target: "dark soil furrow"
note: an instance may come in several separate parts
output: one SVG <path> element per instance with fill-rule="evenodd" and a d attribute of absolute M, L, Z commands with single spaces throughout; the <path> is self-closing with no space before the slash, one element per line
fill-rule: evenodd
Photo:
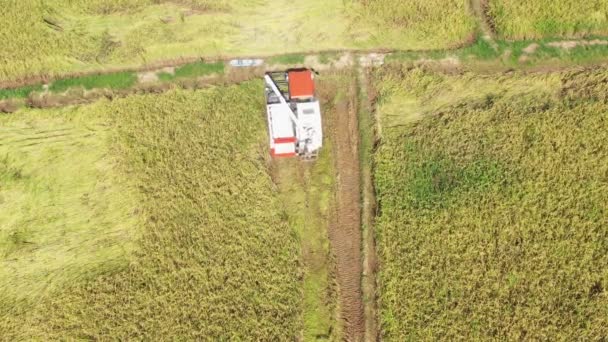
<path fill-rule="evenodd" d="M 364 337 L 365 325 L 363 310 L 361 280 L 362 272 L 360 202 L 360 175 L 358 157 L 358 128 L 357 124 L 355 88 L 351 88 L 348 97 L 337 103 L 333 120 L 333 125 L 334 157 L 337 173 L 337 193 L 335 213 L 331 223 L 329 233 L 332 251 L 336 264 L 336 273 L 339 289 L 340 316 L 344 325 L 344 339 L 348 341 L 362 341 Z"/>

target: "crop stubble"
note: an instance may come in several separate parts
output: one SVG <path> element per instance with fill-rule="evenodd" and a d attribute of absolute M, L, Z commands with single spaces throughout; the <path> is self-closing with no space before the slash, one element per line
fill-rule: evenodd
<path fill-rule="evenodd" d="M 344 326 L 344 339 L 351 341 L 359 341 L 363 340 L 365 325 L 363 310 L 361 281 L 362 271 L 361 239 L 360 180 L 360 174 L 358 158 L 358 134 L 356 96 L 356 83 L 346 83 L 348 93 L 342 96 L 338 96 L 331 115 L 331 134 L 335 145 L 334 152 L 334 162 L 337 170 L 336 201 L 333 216 L 330 223 L 329 234 L 331 249 L 335 259 L 337 280 L 339 287 L 339 314 Z"/>

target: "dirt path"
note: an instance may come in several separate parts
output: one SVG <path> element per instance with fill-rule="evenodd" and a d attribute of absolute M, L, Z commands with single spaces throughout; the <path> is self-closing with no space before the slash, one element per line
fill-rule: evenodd
<path fill-rule="evenodd" d="M 332 197 L 332 178 L 333 170 L 330 159 L 331 155 L 327 153 L 321 155 L 316 163 L 304 163 L 296 159 L 276 159 L 271 162 L 271 172 L 273 180 L 278 187 L 281 200 L 288 215 L 289 224 L 298 235 L 301 245 L 301 264 L 303 268 L 302 288 L 303 292 L 303 310 L 302 315 L 303 329 L 300 340 L 307 341 L 331 339 L 333 336 L 336 299 L 335 288 L 330 271 L 333 267 L 328 246 L 329 242 L 327 230 L 329 217 L 328 203 L 323 199 Z"/>
<path fill-rule="evenodd" d="M 289 222 L 301 239 L 303 275 L 303 330 L 300 338 L 304 341 L 323 339 L 353 341 L 375 341 L 375 325 L 371 325 L 372 335 L 366 335 L 367 324 L 362 283 L 364 268 L 364 252 L 361 226 L 362 218 L 361 174 L 359 160 L 360 139 L 358 117 L 359 98 L 357 73 L 353 69 L 340 71 L 335 69 L 323 76 L 319 84 L 319 96 L 323 103 L 326 144 L 318 159 L 312 163 L 305 163 L 296 159 L 278 159 L 271 163 L 273 179 L 279 190 L 289 218 Z M 376 301 L 374 296 L 368 300 Z"/>
<path fill-rule="evenodd" d="M 491 18 L 487 14 L 488 4 L 488 0 L 470 0 L 469 2 L 472 13 L 477 17 L 483 36 L 481 37 L 485 40 L 490 43 L 495 50 L 499 48 L 494 40 L 495 36 L 495 28 Z"/>
<path fill-rule="evenodd" d="M 374 227 L 376 212 L 376 204 L 375 191 L 373 183 L 372 157 L 374 150 L 376 128 L 373 105 L 373 95 L 370 95 L 368 87 L 370 70 L 360 67 L 357 74 L 358 92 L 359 103 L 358 120 L 360 138 L 359 149 L 361 180 L 362 208 L 361 221 L 363 261 L 363 275 L 362 280 L 363 300 L 365 319 L 365 341 L 379 341 L 377 295 L 377 286 L 376 277 L 378 266 L 376 250 Z"/>
<path fill-rule="evenodd" d="M 339 302 L 339 315 L 343 325 L 343 336 L 346 341 L 364 341 L 365 325 L 361 282 L 362 276 L 361 229 L 360 190 L 360 175 L 358 155 L 359 139 L 357 116 L 356 83 L 350 82 L 347 96 L 340 96 L 335 105 L 335 110 L 331 118 L 331 133 L 334 146 L 333 151 L 334 162 L 337 174 L 335 211 L 330 223 L 329 234 L 332 253 L 335 259 Z"/>
<path fill-rule="evenodd" d="M 162 71 L 167 68 L 174 69 L 192 63 L 201 61 L 207 63 L 223 62 L 228 64 L 230 61 L 242 59 L 249 60 L 264 60 L 264 67 L 275 66 L 271 61 L 275 57 L 296 54 L 300 54 L 306 57 L 317 56 L 324 54 L 334 54 L 342 56 L 347 56 L 386 55 L 391 53 L 398 52 L 398 50 L 382 48 L 376 49 L 356 49 L 336 48 L 338 49 L 316 50 L 302 50 L 296 53 L 273 53 L 260 55 L 252 54 L 239 54 L 227 56 L 209 56 L 205 57 L 199 56 L 194 56 L 162 60 L 147 64 L 133 67 L 109 67 L 101 69 L 79 72 L 67 72 L 60 75 L 42 75 L 7 81 L 0 81 L 0 89 L 10 89 L 28 86 L 34 86 L 48 84 L 59 79 L 66 79 L 86 76 L 105 75 L 123 72 L 128 72 L 141 73 Z M 344 63 L 343 67 L 350 67 L 350 64 Z"/>

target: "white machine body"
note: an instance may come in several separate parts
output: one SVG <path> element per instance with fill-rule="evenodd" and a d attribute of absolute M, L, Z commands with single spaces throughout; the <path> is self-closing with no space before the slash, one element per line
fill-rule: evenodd
<path fill-rule="evenodd" d="M 275 157 L 299 156 L 303 159 L 312 159 L 316 158 L 323 143 L 321 111 L 320 105 L 314 94 L 314 75 L 310 69 L 298 69 L 280 73 L 269 73 L 265 74 L 268 126 L 271 155 Z"/>

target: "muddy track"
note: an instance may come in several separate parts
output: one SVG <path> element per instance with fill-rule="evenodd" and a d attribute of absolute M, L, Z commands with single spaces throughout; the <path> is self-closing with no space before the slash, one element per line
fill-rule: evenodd
<path fill-rule="evenodd" d="M 334 115 L 332 115 L 331 134 L 334 145 L 333 154 L 337 174 L 335 211 L 329 227 L 329 234 L 331 245 L 331 250 L 335 260 L 336 274 L 339 290 L 339 315 L 343 325 L 344 339 L 348 341 L 364 341 L 365 325 L 361 280 L 362 276 L 361 230 L 360 187 L 360 175 L 358 155 L 359 136 L 357 120 L 356 83 L 351 83 L 348 96 L 336 104 Z"/>
<path fill-rule="evenodd" d="M 472 13 L 477 19 L 485 39 L 490 40 L 494 40 L 496 33 L 495 25 L 492 19 L 488 14 L 488 0 L 469 0 L 469 2 Z"/>

